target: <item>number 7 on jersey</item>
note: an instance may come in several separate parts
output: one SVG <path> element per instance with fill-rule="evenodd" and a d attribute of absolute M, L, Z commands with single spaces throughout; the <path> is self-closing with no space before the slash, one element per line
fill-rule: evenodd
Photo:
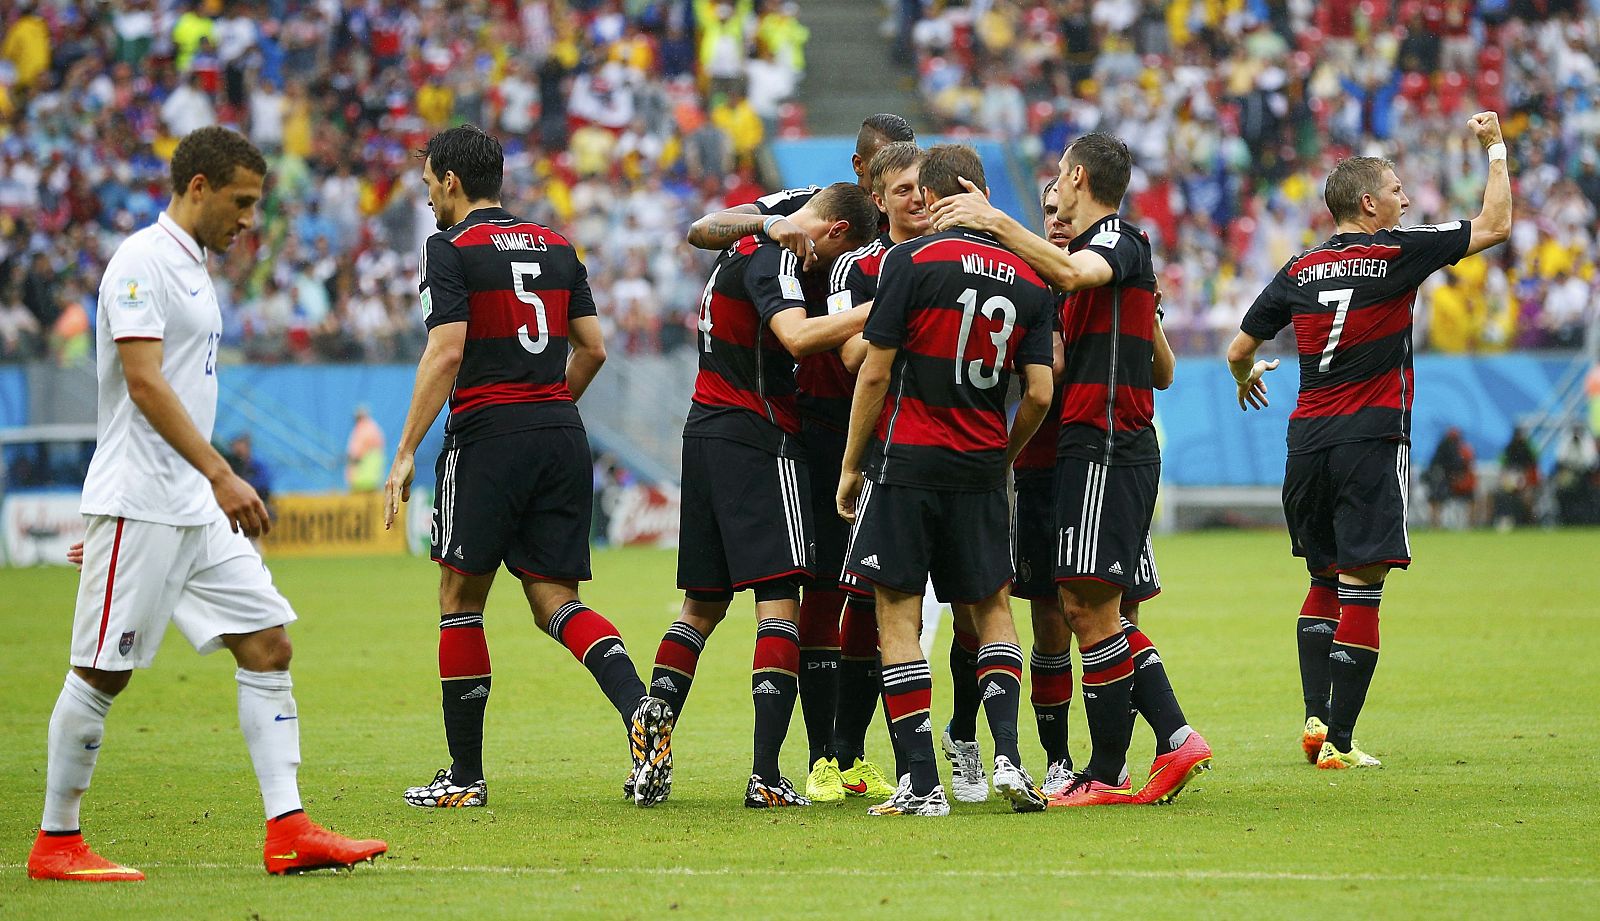
<path fill-rule="evenodd" d="M 1354 291 L 1353 287 L 1322 292 L 1318 296 L 1319 302 L 1325 305 L 1335 305 L 1335 314 L 1319 364 L 1319 372 L 1326 372 L 1330 369 L 1334 354 L 1340 340 Z"/>

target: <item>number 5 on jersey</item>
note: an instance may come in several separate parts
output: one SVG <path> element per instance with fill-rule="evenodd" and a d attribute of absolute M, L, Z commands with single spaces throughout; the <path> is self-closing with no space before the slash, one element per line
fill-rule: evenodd
<path fill-rule="evenodd" d="M 520 301 L 533 307 L 535 316 L 534 336 L 530 336 L 528 324 L 524 324 L 517 329 L 519 342 L 526 351 L 533 354 L 541 354 L 549 343 L 548 324 L 545 304 L 536 292 L 527 286 L 541 275 L 542 264 L 530 262 L 515 262 L 511 265 L 513 276 L 513 288 L 515 295 Z"/>

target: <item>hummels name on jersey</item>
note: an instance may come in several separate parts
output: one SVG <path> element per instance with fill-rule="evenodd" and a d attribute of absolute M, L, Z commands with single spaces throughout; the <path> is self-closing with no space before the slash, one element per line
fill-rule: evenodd
<path fill-rule="evenodd" d="M 524 232 L 509 232 L 505 233 L 491 233 L 490 238 L 492 243 L 498 251 L 504 251 L 515 250 L 548 251 L 548 246 L 543 236 L 536 235 Z"/>
<path fill-rule="evenodd" d="M 1297 282 L 1301 286 L 1321 280 L 1348 277 L 1360 277 L 1383 278 L 1387 275 L 1388 261 L 1384 259 L 1366 258 L 1355 258 L 1322 263 L 1301 268 L 1298 273 Z"/>

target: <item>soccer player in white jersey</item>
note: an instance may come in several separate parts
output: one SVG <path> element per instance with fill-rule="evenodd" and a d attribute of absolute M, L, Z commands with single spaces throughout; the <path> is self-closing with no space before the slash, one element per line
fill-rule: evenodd
<path fill-rule="evenodd" d="M 155 224 L 130 236 L 113 255 L 100 285 L 97 323 L 98 443 L 84 486 L 82 507 L 87 523 L 68 674 L 49 723 L 45 806 L 40 831 L 27 861 L 30 878 L 86 881 L 137 881 L 141 872 L 108 861 L 89 849 L 80 832 L 79 811 L 102 747 L 107 712 L 136 669 L 151 666 L 169 620 L 202 655 L 226 647 L 237 661 L 239 721 L 261 789 L 267 821 L 264 863 L 273 875 L 354 864 L 385 852 L 384 841 L 347 839 L 310 822 L 301 807 L 296 775 L 300 760 L 297 712 L 288 668 L 292 649 L 284 626 L 296 619 L 248 539 L 270 528 L 266 507 L 210 444 L 217 403 L 215 356 L 223 324 L 206 265 L 207 252 L 226 249 L 253 222 L 267 167 L 261 154 L 237 132 L 212 126 L 183 137 L 172 157 L 173 198 Z"/>

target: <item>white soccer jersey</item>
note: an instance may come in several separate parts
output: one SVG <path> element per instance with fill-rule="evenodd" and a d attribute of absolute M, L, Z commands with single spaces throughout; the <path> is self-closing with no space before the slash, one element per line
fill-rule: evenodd
<path fill-rule="evenodd" d="M 201 525 L 222 516 L 207 480 L 160 436 L 132 401 L 115 342 L 130 339 L 163 340 L 162 372 L 202 436 L 211 439 L 217 407 L 215 360 L 222 329 L 219 305 L 205 263 L 205 251 L 163 211 L 156 224 L 135 233 L 121 244 L 107 266 L 99 289 L 97 322 L 98 442 L 83 489 L 81 512 L 178 526 Z"/>

